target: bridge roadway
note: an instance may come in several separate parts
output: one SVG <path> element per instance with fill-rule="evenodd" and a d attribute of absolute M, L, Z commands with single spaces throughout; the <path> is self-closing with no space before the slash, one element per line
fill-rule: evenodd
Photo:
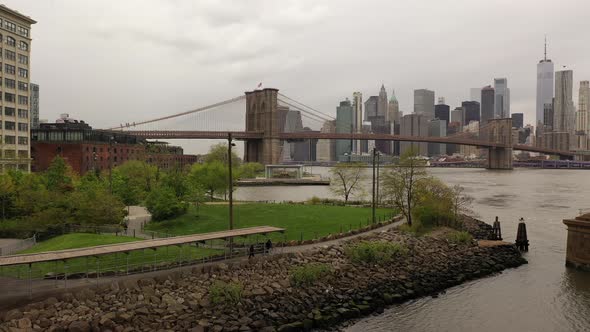
<path fill-rule="evenodd" d="M 510 147 L 505 144 L 461 137 L 425 137 L 383 134 L 343 133 L 298 132 L 296 133 L 280 133 L 276 138 L 283 140 L 326 139 L 357 140 L 380 140 L 412 142 L 420 142 L 450 144 L 454 144 L 472 146 L 483 148 L 505 148 Z M 148 139 L 227 139 L 229 132 L 215 131 L 189 131 L 167 130 L 147 130 L 145 131 L 124 131 L 127 133 Z M 516 150 L 541 153 L 566 157 L 573 157 L 576 153 L 572 151 L 566 151 L 543 148 L 520 144 L 516 144 L 511 147 Z M 261 139 L 265 136 L 263 132 L 258 132 L 232 131 L 231 133 L 233 138 L 239 140 L 248 140 Z"/>

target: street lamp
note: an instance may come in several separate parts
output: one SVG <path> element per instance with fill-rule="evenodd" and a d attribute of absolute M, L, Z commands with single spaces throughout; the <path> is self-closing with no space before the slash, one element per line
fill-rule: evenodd
<path fill-rule="evenodd" d="M 112 162 L 113 158 L 112 153 L 112 147 L 114 139 L 115 139 L 114 136 L 110 136 L 109 139 L 109 187 L 111 195 L 113 191 L 112 188 Z"/>
<path fill-rule="evenodd" d="M 376 194 L 376 165 L 376 161 L 377 151 L 375 147 L 373 148 L 372 165 L 372 223 L 374 224 L 376 221 L 376 214 L 375 216 L 376 210 L 375 211 L 376 204 L 375 206 L 376 200 L 375 202 Z"/>
<path fill-rule="evenodd" d="M 377 150 L 376 157 L 377 161 L 376 166 L 377 171 L 376 178 L 376 205 L 379 206 L 380 202 L 380 195 L 379 191 L 380 179 L 379 181 L 380 175 L 380 159 L 381 153 L 378 151 Z"/>
<path fill-rule="evenodd" d="M 229 229 L 233 231 L 233 186 L 232 165 L 232 146 L 236 146 L 232 141 L 232 136 L 231 132 L 228 132 L 228 166 L 229 188 Z M 229 241 L 230 251 L 230 258 L 233 254 L 233 237 L 230 237 Z"/>

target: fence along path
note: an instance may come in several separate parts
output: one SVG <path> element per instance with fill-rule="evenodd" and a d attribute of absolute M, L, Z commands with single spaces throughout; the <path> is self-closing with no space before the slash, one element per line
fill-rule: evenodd
<path fill-rule="evenodd" d="M 30 238 L 24 239 L 0 239 L 0 256 L 12 255 L 16 253 L 30 248 L 37 243 L 36 239 L 36 235 L 34 235 Z"/>

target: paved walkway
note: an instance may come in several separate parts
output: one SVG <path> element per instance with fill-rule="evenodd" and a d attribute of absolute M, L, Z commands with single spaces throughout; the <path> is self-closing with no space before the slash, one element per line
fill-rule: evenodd
<path fill-rule="evenodd" d="M 95 279 L 78 279 L 68 280 L 67 283 L 62 280 L 32 280 L 32 281 L 8 278 L 0 278 L 0 310 L 6 310 L 17 307 L 24 304 L 42 300 L 46 298 L 60 294 L 66 289 L 70 292 L 74 292 L 85 287 L 109 284 L 114 281 L 137 280 L 144 278 L 152 278 L 172 275 L 179 272 L 188 271 L 194 266 L 203 265 L 201 262 L 196 264 L 156 271 L 124 276 L 93 278 Z M 388 230 L 402 224 L 404 220 L 399 221 L 365 232 L 346 237 L 323 242 L 298 246 L 280 247 L 273 249 L 273 254 L 277 254 L 298 252 L 337 244 L 360 237 Z M 248 259 L 245 255 L 240 257 L 224 260 L 224 263 L 244 261 Z M 204 265 L 221 263 L 219 262 L 205 263 Z"/>
<path fill-rule="evenodd" d="M 150 222 L 152 217 L 148 210 L 144 207 L 140 206 L 129 206 L 129 213 L 127 219 L 128 220 L 127 225 L 127 234 L 135 234 L 136 237 L 147 239 L 151 239 L 153 235 L 143 232 L 143 225 Z"/>

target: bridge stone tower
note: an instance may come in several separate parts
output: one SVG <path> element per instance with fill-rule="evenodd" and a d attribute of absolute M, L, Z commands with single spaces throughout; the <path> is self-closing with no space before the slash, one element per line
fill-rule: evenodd
<path fill-rule="evenodd" d="M 513 151 L 512 144 L 513 146 L 512 133 L 512 118 L 505 118 L 501 119 L 490 119 L 485 129 L 480 131 L 480 138 L 490 142 L 504 145 L 507 147 L 488 147 L 488 162 L 487 169 L 504 169 L 509 170 L 513 168 Z"/>
<path fill-rule="evenodd" d="M 244 160 L 247 162 L 258 162 L 265 165 L 270 164 L 278 164 L 280 160 L 282 148 L 282 143 L 278 136 L 284 126 L 284 120 L 281 124 L 281 113 L 277 102 L 278 89 L 270 88 L 246 92 L 246 132 L 263 132 L 263 138 L 256 140 L 247 140 L 245 143 L 245 151 Z"/>

